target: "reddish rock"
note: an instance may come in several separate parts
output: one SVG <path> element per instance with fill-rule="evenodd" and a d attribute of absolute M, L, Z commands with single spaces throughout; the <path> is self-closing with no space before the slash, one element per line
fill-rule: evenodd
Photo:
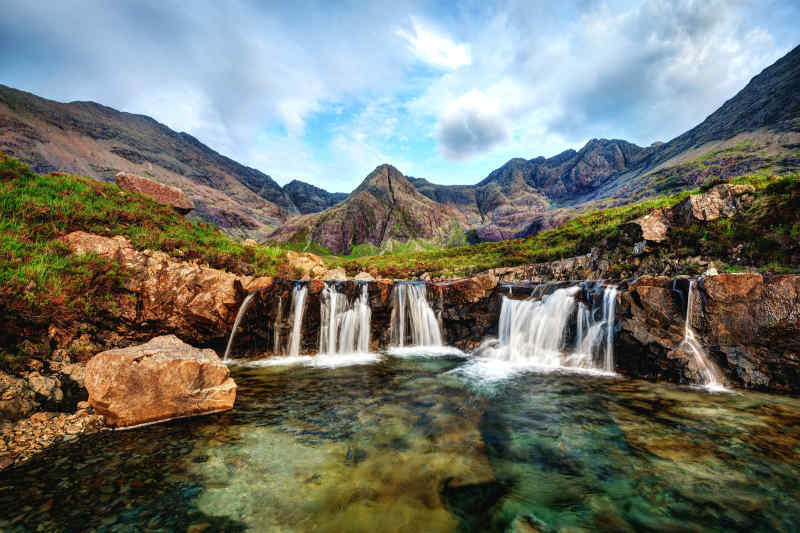
<path fill-rule="evenodd" d="M 194 209 L 194 205 L 187 197 L 183 191 L 175 187 L 159 183 L 150 179 L 132 174 L 123 172 L 118 172 L 115 177 L 116 184 L 121 188 L 125 190 L 142 194 L 149 197 L 158 203 L 172 207 L 181 214 L 185 214 Z"/>
<path fill-rule="evenodd" d="M 89 395 L 89 402 L 98 414 L 104 415 L 107 424 L 116 427 L 127 427 L 179 418 L 228 410 L 233 407 L 236 395 L 236 386 L 226 367 L 213 350 L 201 350 L 184 343 L 173 335 L 154 338 L 146 344 L 102 352 L 91 359 L 87 365 L 85 382 Z"/>
<path fill-rule="evenodd" d="M 117 317 L 132 324 L 159 324 L 159 331 L 175 333 L 185 338 L 201 341 L 225 337 L 231 326 L 238 308 L 247 292 L 271 287 L 273 278 L 264 277 L 258 278 L 242 277 L 220 270 L 192 263 L 174 261 L 169 255 L 158 251 L 136 251 L 125 237 L 120 236 L 109 238 L 83 232 L 73 232 L 61 238 L 75 254 L 92 252 L 118 263 L 131 274 L 126 288 L 138 298 L 121 298 L 116 308 Z"/>

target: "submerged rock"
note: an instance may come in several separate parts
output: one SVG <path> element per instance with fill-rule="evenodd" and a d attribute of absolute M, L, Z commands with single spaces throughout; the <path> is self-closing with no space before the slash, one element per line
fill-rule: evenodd
<path fill-rule="evenodd" d="M 121 188 L 125 190 L 142 194 L 149 197 L 158 203 L 172 207 L 181 214 L 185 214 L 194 209 L 194 205 L 188 198 L 183 191 L 175 187 L 159 183 L 150 179 L 132 174 L 123 172 L 118 172 L 115 177 L 116 184 Z"/>
<path fill-rule="evenodd" d="M 154 338 L 146 344 L 102 352 L 91 359 L 87 365 L 85 383 L 89 393 L 89 401 L 97 413 L 104 415 L 108 426 L 125 427 L 229 410 L 233 407 L 236 395 L 236 385 L 230 376 L 229 371 L 213 350 L 194 348 L 173 335 Z"/>

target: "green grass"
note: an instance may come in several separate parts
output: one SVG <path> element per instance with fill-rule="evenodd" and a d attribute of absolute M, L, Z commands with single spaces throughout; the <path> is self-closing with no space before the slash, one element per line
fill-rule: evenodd
<path fill-rule="evenodd" d="M 20 312 L 34 315 L 55 312 L 91 312 L 120 289 L 127 275 L 120 267 L 97 256 L 71 254 L 59 238 L 72 231 L 81 230 L 106 236 L 126 236 L 135 248 L 161 250 L 180 260 L 195 261 L 242 274 L 277 275 L 285 268 L 285 249 L 269 247 L 247 247 L 229 238 L 208 223 L 187 221 L 170 208 L 157 204 L 145 196 L 121 190 L 116 185 L 78 176 L 34 174 L 26 164 L 0 153 L 0 283 L 5 302 L 13 302 Z"/>

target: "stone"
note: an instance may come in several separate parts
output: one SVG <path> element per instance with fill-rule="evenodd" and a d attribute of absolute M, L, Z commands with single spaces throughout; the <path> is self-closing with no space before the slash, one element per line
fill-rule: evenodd
<path fill-rule="evenodd" d="M 188 198 L 183 191 L 175 187 L 163 184 L 147 178 L 124 172 L 118 172 L 115 177 L 116 184 L 121 188 L 125 190 L 142 194 L 149 197 L 157 203 L 171 207 L 181 214 L 185 214 L 194 209 L 194 205 Z"/>
<path fill-rule="evenodd" d="M 87 365 L 85 382 L 89 395 L 89 401 L 96 413 L 104 416 L 107 424 L 114 427 L 127 427 L 164 421 L 171 419 L 224 411 L 233 408 L 236 395 L 236 386 L 227 369 L 213 350 L 193 348 L 172 334 L 155 338 L 145 344 L 102 352 L 91 359 Z"/>
<path fill-rule="evenodd" d="M 0 371 L 0 419 L 7 421 L 12 421 L 27 416 L 35 410 L 39 408 L 39 402 L 36 401 L 36 394 L 28 382 L 24 379 L 6 374 Z"/>
<path fill-rule="evenodd" d="M 366 272 L 358 272 L 353 279 L 357 281 L 374 281 L 375 279 L 370 273 Z"/>
<path fill-rule="evenodd" d="M 327 270 L 322 279 L 326 280 L 330 280 L 341 281 L 347 280 L 347 275 L 345 269 L 342 267 L 338 267 L 334 269 Z"/>
<path fill-rule="evenodd" d="M 258 246 L 258 244 L 255 240 L 251 239 L 245 239 L 242 244 L 247 247 L 254 247 Z"/>
<path fill-rule="evenodd" d="M 318 279 L 326 273 L 327 269 L 322 259 L 315 255 L 310 253 L 295 252 L 290 250 L 286 252 L 286 256 L 289 267 L 294 269 L 298 274 L 298 279 L 306 280 L 311 279 Z"/>
<path fill-rule="evenodd" d="M 749 206 L 754 199 L 754 187 L 750 185 L 732 185 L 723 183 L 712 187 L 708 192 L 687 197 L 671 209 L 671 216 L 675 225 L 687 226 L 697 222 L 705 222 L 733 216 L 740 210 Z"/>

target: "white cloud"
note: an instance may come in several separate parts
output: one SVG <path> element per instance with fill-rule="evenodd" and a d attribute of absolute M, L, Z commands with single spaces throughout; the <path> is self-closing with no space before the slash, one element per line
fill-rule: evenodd
<path fill-rule="evenodd" d="M 472 60 L 470 46 L 466 44 L 459 44 L 453 41 L 450 37 L 418 19 L 417 17 L 410 16 L 412 31 L 410 32 L 402 28 L 395 28 L 395 34 L 404 39 L 408 44 L 409 49 L 423 62 L 441 69 L 454 69 L 471 64 Z"/>
<path fill-rule="evenodd" d="M 453 159 L 461 159 L 477 153 L 483 153 L 509 137 L 509 126 L 502 112 L 499 104 L 479 90 L 472 90 L 449 103 L 437 125 L 437 138 L 443 153 L 447 157 Z"/>

